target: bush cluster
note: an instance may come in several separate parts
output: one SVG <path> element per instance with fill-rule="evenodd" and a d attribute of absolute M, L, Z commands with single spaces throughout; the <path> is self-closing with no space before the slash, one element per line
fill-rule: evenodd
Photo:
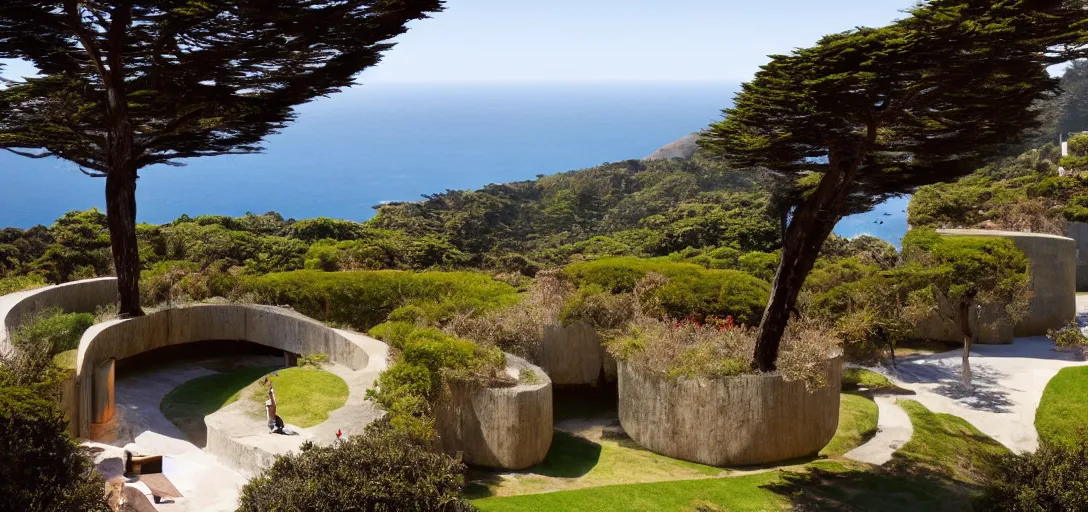
<path fill-rule="evenodd" d="M 431 449 L 429 444 L 393 427 L 384 419 L 368 425 L 365 435 L 352 436 L 332 446 L 320 447 L 307 442 L 299 452 L 278 457 L 271 467 L 244 487 L 240 499 L 239 511 L 263 512 L 272 510 L 284 512 L 351 510 L 382 512 L 416 511 L 423 512 L 468 512 L 475 508 L 459 499 L 464 482 L 464 465 L 454 458 Z"/>
<path fill-rule="evenodd" d="M 992 478 L 982 500 L 982 509 L 997 512 L 1058 512 L 1088 510 L 1088 439 L 1083 438 L 1084 433 L 1077 444 L 1054 443 L 1043 443 L 1035 453 L 1004 456 L 999 465 L 999 474 Z"/>
<path fill-rule="evenodd" d="M 42 346 L 51 356 L 58 353 L 78 348 L 83 333 L 95 323 L 95 315 L 88 313 L 64 313 L 58 308 L 50 308 L 37 312 L 28 318 L 22 319 L 12 334 L 13 344 L 18 347 Z"/>
<path fill-rule="evenodd" d="M 480 273 L 460 272 L 427 272 L 417 273 L 387 270 L 381 271 L 338 272 L 300 271 L 247 277 L 241 280 L 234 294 L 252 294 L 260 301 L 274 305 L 287 305 L 304 314 L 323 321 L 344 324 L 364 331 L 384 321 L 394 310 L 407 305 L 415 306 L 427 320 L 433 323 L 444 322 L 464 313 L 481 314 L 511 305 L 518 301 L 516 289 Z"/>
<path fill-rule="evenodd" d="M 693 314 L 699 317 L 714 316 L 732 316 L 740 323 L 751 325 L 758 322 L 767 303 L 770 288 L 768 283 L 741 271 L 708 269 L 698 265 L 659 259 L 652 260 L 624 257 L 572 264 L 563 269 L 562 275 L 578 288 L 598 287 L 589 290 L 614 293 L 634 293 L 636 284 L 650 273 L 660 274 L 668 279 L 667 283 L 655 289 L 651 298 L 657 309 L 656 314 L 663 318 L 683 318 Z"/>

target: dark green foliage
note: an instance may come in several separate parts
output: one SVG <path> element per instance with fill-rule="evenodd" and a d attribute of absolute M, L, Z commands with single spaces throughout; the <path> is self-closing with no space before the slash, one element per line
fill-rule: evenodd
<path fill-rule="evenodd" d="M 31 263 L 31 268 L 44 276 L 52 283 L 60 283 L 72 280 L 107 275 L 112 271 L 112 264 L 109 250 L 110 242 L 105 216 L 96 209 L 68 212 L 54 223 L 48 230 L 53 241 L 41 256 Z"/>
<path fill-rule="evenodd" d="M 44 344 L 51 356 L 61 352 L 78 348 L 79 342 L 83 333 L 94 324 L 95 318 L 93 314 L 85 313 L 64 313 L 58 308 L 42 310 L 30 318 L 20 320 L 20 324 L 12 333 L 12 342 L 16 347 L 20 347 L 40 343 Z"/>
<path fill-rule="evenodd" d="M 329 239 L 339 241 L 356 239 L 361 238 L 365 231 L 365 225 L 353 221 L 341 220 L 324 217 L 300 220 L 290 225 L 289 236 L 309 242 L 315 242 L 319 240 Z"/>
<path fill-rule="evenodd" d="M 31 274 L 29 275 L 17 275 L 10 277 L 0 278 L 0 295 L 4 295 L 17 292 L 41 287 L 47 284 L 43 278 L 37 274 Z"/>
<path fill-rule="evenodd" d="M 467 512 L 475 508 L 460 500 L 460 492 L 464 484 L 463 472 L 465 468 L 457 459 L 434 451 L 425 443 L 393 428 L 386 421 L 380 420 L 367 428 L 366 434 L 353 436 L 334 446 L 320 447 L 307 442 L 299 453 L 279 457 L 267 471 L 250 481 L 242 490 L 239 511 L 266 512 L 309 512 L 351 510 L 383 512 Z"/>
<path fill-rule="evenodd" d="M 91 461 L 67 434 L 67 421 L 57 408 L 50 395 L 44 395 L 38 387 L 16 386 L 6 383 L 2 373 L 7 370 L 0 368 L 0 496 L 5 510 L 33 512 L 105 512 L 109 510 L 104 497 L 104 483 L 99 475 L 93 472 Z"/>
<path fill-rule="evenodd" d="M 982 502 L 982 509 L 995 512 L 1059 512 L 1088 510 L 1088 442 L 1082 437 L 1075 445 L 1043 443 L 1036 452 L 1017 455 L 1008 454 L 1002 458 L 999 467 L 999 474 L 991 480 Z"/>
<path fill-rule="evenodd" d="M 569 265 L 562 271 L 564 276 L 577 287 L 597 286 L 602 291 L 613 293 L 625 293 L 634 291 L 636 284 L 650 272 L 666 276 L 668 283 L 654 291 L 653 298 L 660 306 L 659 315 L 668 318 L 685 318 L 692 315 L 697 317 L 733 315 L 738 322 L 750 324 L 757 322 L 762 309 L 766 302 L 769 287 L 766 282 L 740 271 L 730 270 L 710 270 L 697 265 L 660 259 L 651 260 L 626 257 L 599 260 Z"/>
<path fill-rule="evenodd" d="M 480 313 L 492 310 L 517 301 L 516 289 L 481 274 L 466 272 L 430 272 L 416 273 L 395 271 L 324 272 L 306 270 L 249 277 L 242 280 L 236 293 L 255 293 L 261 301 L 276 305 L 288 305 L 302 313 L 320 320 L 346 324 L 363 331 L 385 320 L 392 311 L 402 306 L 413 305 L 420 307 L 431 321 L 447 320 L 456 314 L 469 312 Z"/>

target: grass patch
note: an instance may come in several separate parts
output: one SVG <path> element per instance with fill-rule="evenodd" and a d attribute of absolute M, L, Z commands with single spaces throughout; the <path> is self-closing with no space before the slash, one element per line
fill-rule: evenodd
<path fill-rule="evenodd" d="M 780 510 L 787 506 L 789 501 L 764 487 L 779 480 L 776 471 L 739 477 L 606 486 L 586 489 L 500 498 L 495 497 L 476 500 L 471 502 L 483 512 L 504 512 L 509 511 L 526 512 L 543 511 L 552 512 L 598 510 L 650 511 L 675 511 L 691 512 L 700 503 L 710 503 L 730 512 Z"/>
<path fill-rule="evenodd" d="M 840 404 L 838 428 L 834 437 L 819 453 L 819 455 L 829 457 L 838 457 L 861 445 L 876 433 L 878 418 L 878 408 L 874 401 L 866 397 L 852 394 L 842 393 L 840 397 Z"/>
<path fill-rule="evenodd" d="M 947 480 L 908 473 L 890 471 L 860 463 L 845 461 L 822 461 L 809 464 L 804 471 L 782 472 L 781 480 L 770 484 L 769 488 L 789 500 L 794 510 L 808 511 L 813 510 L 899 512 L 913 512 L 921 510 L 932 512 L 959 512 L 972 509 L 972 499 L 962 489 Z"/>
<path fill-rule="evenodd" d="M 953 415 L 934 413 L 915 400 L 901 400 L 897 403 L 908 413 L 914 428 L 912 439 L 895 453 L 892 463 L 896 467 L 918 473 L 935 472 L 969 486 L 979 485 L 995 474 L 1000 457 L 1010 453 L 1008 449 L 979 431 L 965 420 Z"/>
<path fill-rule="evenodd" d="M 1040 441 L 1046 443 L 1059 443 L 1072 444 L 1082 435 L 1081 430 L 1088 427 L 1088 367 L 1069 367 L 1061 370 L 1050 380 L 1045 389 L 1036 414 L 1035 425 L 1040 437 Z"/>
<path fill-rule="evenodd" d="M 473 497 L 522 495 L 621 484 L 655 482 L 704 478 L 723 475 L 726 471 L 719 468 L 673 459 L 645 450 L 629 440 L 620 441 L 607 439 L 593 441 L 557 430 L 547 457 L 543 462 L 523 472 L 499 476 L 493 473 L 477 472 L 470 476 L 471 484 L 466 490 L 466 495 Z"/>
<path fill-rule="evenodd" d="M 242 390 L 274 369 L 273 367 L 251 367 L 232 372 L 205 376 L 185 382 L 165 395 L 160 404 L 161 412 L 196 444 L 202 444 L 206 434 L 206 428 L 203 421 L 204 417 L 238 400 Z"/>
<path fill-rule="evenodd" d="M 847 368 L 843 370 L 842 383 L 843 389 L 855 390 L 859 388 L 878 389 L 895 387 L 887 377 L 879 373 L 869 370 L 861 368 Z"/>
<path fill-rule="evenodd" d="M 270 378 L 274 387 L 277 400 L 277 413 L 285 422 L 304 428 L 310 427 L 326 421 L 330 412 L 343 406 L 346 402 L 349 392 L 347 385 L 341 378 L 327 371 L 308 367 L 296 367 L 280 370 Z M 267 389 L 259 384 L 254 384 L 249 399 L 264 417 L 264 403 L 267 398 Z"/>

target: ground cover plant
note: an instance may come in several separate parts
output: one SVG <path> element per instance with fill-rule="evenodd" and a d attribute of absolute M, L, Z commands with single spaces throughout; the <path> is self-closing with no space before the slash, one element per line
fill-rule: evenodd
<path fill-rule="evenodd" d="M 20 319 L 18 326 L 12 332 L 12 341 L 15 346 L 44 343 L 46 350 L 52 355 L 78 348 L 80 339 L 83 333 L 95 323 L 95 315 L 88 313 L 65 313 L 59 308 L 49 308 L 38 311 L 26 318 Z"/>
<path fill-rule="evenodd" d="M 870 399 L 866 397 L 848 393 L 843 393 L 840 397 L 839 419 L 836 434 L 828 444 L 819 452 L 819 456 L 830 457 L 839 457 L 862 444 L 877 433 L 878 411 L 876 404 Z"/>

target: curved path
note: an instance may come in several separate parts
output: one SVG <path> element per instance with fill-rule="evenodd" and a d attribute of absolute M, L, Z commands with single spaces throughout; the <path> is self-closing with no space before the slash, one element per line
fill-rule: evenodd
<path fill-rule="evenodd" d="M 911 439 L 913 428 L 909 417 L 905 411 L 896 404 L 898 397 L 891 395 L 874 396 L 874 400 L 878 407 L 878 419 L 877 434 L 867 442 L 844 455 L 846 458 L 875 465 L 882 465 L 890 461 L 894 453 Z"/>

